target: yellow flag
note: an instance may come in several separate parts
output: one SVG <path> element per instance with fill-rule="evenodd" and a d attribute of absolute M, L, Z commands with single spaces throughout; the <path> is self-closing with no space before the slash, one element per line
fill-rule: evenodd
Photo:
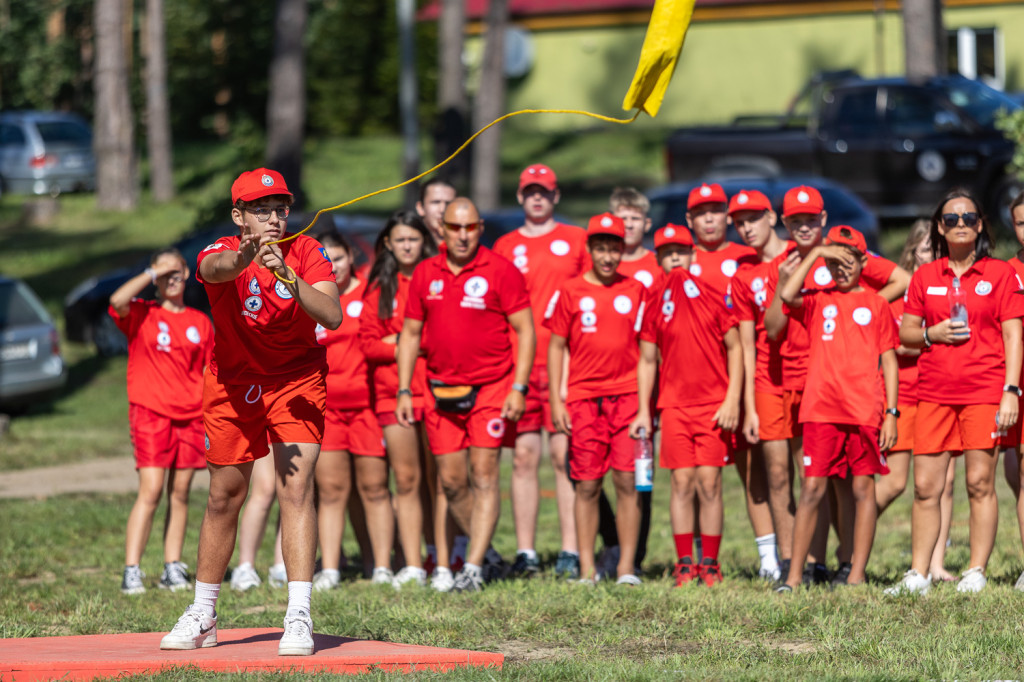
<path fill-rule="evenodd" d="M 635 75 L 623 103 L 624 111 L 639 108 L 654 118 L 657 114 L 674 71 L 694 9 L 695 0 L 656 0 Z"/>

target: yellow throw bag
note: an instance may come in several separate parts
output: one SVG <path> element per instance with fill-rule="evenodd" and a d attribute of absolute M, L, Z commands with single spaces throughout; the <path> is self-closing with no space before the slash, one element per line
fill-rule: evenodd
<path fill-rule="evenodd" d="M 694 9 L 695 0 L 656 0 L 642 49 L 638 66 L 631 85 L 623 101 L 623 109 L 628 111 L 638 107 L 654 118 L 657 114 L 674 71 Z"/>

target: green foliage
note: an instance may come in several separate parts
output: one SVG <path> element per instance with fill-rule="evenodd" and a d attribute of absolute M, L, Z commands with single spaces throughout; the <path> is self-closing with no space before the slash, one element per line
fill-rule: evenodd
<path fill-rule="evenodd" d="M 1024 180 L 1024 108 L 1009 112 L 1001 109 L 997 114 L 995 122 L 996 128 L 1001 131 L 1005 137 L 1016 145 L 1014 154 L 1007 168 L 1008 172 L 1013 174 L 1019 179 Z"/>

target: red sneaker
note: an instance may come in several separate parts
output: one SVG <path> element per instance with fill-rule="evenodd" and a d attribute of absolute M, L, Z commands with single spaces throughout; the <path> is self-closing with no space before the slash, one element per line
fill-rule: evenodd
<path fill-rule="evenodd" d="M 705 557 L 697 568 L 700 580 L 706 586 L 712 586 L 723 581 L 720 565 L 716 560 Z"/>
<path fill-rule="evenodd" d="M 673 575 L 675 579 L 675 586 L 679 587 L 698 578 L 697 568 L 693 565 L 691 557 L 685 557 L 678 560 L 673 569 Z"/>

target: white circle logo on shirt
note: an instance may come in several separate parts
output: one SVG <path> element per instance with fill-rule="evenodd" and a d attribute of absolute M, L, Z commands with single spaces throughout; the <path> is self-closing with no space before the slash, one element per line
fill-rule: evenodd
<path fill-rule="evenodd" d="M 254 275 L 251 279 L 248 285 L 248 289 L 251 295 L 257 295 L 261 293 L 261 289 L 256 277 Z"/>
<path fill-rule="evenodd" d="M 823 316 L 827 319 L 832 319 L 838 316 L 838 310 L 836 305 L 830 304 L 825 307 L 822 312 Z"/>
<path fill-rule="evenodd" d="M 815 270 L 813 277 L 815 283 L 820 286 L 826 286 L 832 282 L 832 277 L 827 267 L 822 265 Z"/>
<path fill-rule="evenodd" d="M 489 285 L 486 279 L 480 275 L 469 278 L 464 286 L 464 291 L 467 296 L 478 298 L 482 298 L 489 290 Z"/>
<path fill-rule="evenodd" d="M 727 277 L 732 277 L 735 275 L 737 268 L 737 262 L 732 259 L 727 259 L 722 262 L 721 267 L 721 272 Z"/>
<path fill-rule="evenodd" d="M 262 299 L 258 296 L 250 296 L 245 300 L 244 304 L 246 309 L 251 312 L 258 312 L 262 307 Z"/>
<path fill-rule="evenodd" d="M 754 300 L 756 305 L 760 306 L 764 305 L 767 299 L 767 292 L 763 290 L 757 291 L 754 295 Z"/>
<path fill-rule="evenodd" d="M 557 256 L 565 256 L 570 252 L 571 248 L 570 244 L 566 241 L 561 239 L 557 239 L 551 242 L 550 247 L 551 252 Z"/>
<path fill-rule="evenodd" d="M 982 296 L 988 295 L 992 291 L 993 287 L 991 283 L 987 281 L 983 280 L 977 283 L 975 290 L 975 294 Z"/>
<path fill-rule="evenodd" d="M 650 288 L 653 283 L 653 275 L 649 272 L 645 270 L 640 270 L 633 274 L 633 278 L 642 283 L 645 288 Z"/>
<path fill-rule="evenodd" d="M 163 346 L 169 346 L 171 342 L 171 338 L 168 332 L 163 331 L 158 334 L 157 339 L 158 345 Z"/>
<path fill-rule="evenodd" d="M 825 334 L 833 334 L 836 328 L 836 321 L 830 318 L 825 320 L 823 324 L 823 330 Z"/>
<path fill-rule="evenodd" d="M 751 282 L 751 290 L 754 292 L 759 292 L 763 290 L 765 285 L 763 278 L 759 277 L 755 277 Z"/>
<path fill-rule="evenodd" d="M 872 319 L 872 313 L 870 309 L 865 307 L 858 307 L 853 312 L 852 316 L 854 321 L 859 325 L 864 326 L 869 324 Z"/>
<path fill-rule="evenodd" d="M 596 309 L 596 304 L 595 299 L 589 296 L 583 296 L 579 301 L 579 309 L 585 312 L 592 311 Z"/>
<path fill-rule="evenodd" d="M 671 299 L 672 297 L 672 292 L 670 289 L 666 289 L 663 293 L 663 300 L 667 301 Z"/>
<path fill-rule="evenodd" d="M 527 248 L 523 243 L 514 247 L 513 252 L 513 256 L 525 256 L 527 252 Z"/>
<path fill-rule="evenodd" d="M 625 315 L 632 311 L 632 302 L 628 296 L 620 295 L 615 297 L 613 304 L 614 309 L 619 313 Z"/>
<path fill-rule="evenodd" d="M 345 313 L 349 317 L 353 318 L 357 318 L 360 316 L 363 309 L 363 301 L 351 301 L 346 307 Z"/>
<path fill-rule="evenodd" d="M 671 316 L 674 312 L 675 306 L 674 301 L 668 300 L 663 303 L 662 308 L 662 314 L 665 316 Z"/>
<path fill-rule="evenodd" d="M 692 280 L 686 280 L 684 284 L 684 291 L 687 297 L 691 299 L 697 298 L 700 294 L 700 291 L 696 283 Z"/>
<path fill-rule="evenodd" d="M 158 324 L 158 328 L 161 332 L 165 332 L 165 333 L 169 331 L 169 327 L 167 323 L 164 321 L 159 321 Z"/>
<path fill-rule="evenodd" d="M 524 255 L 516 255 L 513 259 L 513 263 L 516 268 L 519 269 L 525 268 L 528 262 L 528 258 Z"/>
<path fill-rule="evenodd" d="M 201 336 L 199 330 L 194 326 L 189 326 L 186 331 L 186 337 L 191 343 L 198 344 L 201 340 Z"/>
<path fill-rule="evenodd" d="M 580 319 L 582 326 L 587 327 L 595 327 L 597 320 L 597 315 L 592 311 L 583 312 Z"/>
<path fill-rule="evenodd" d="M 292 293 L 289 291 L 284 283 L 280 281 L 276 281 L 274 289 L 277 296 L 285 300 L 293 298 Z"/>
<path fill-rule="evenodd" d="M 690 273 L 695 276 L 700 276 L 702 272 L 702 268 L 700 264 L 696 263 L 691 263 L 689 270 Z"/>

